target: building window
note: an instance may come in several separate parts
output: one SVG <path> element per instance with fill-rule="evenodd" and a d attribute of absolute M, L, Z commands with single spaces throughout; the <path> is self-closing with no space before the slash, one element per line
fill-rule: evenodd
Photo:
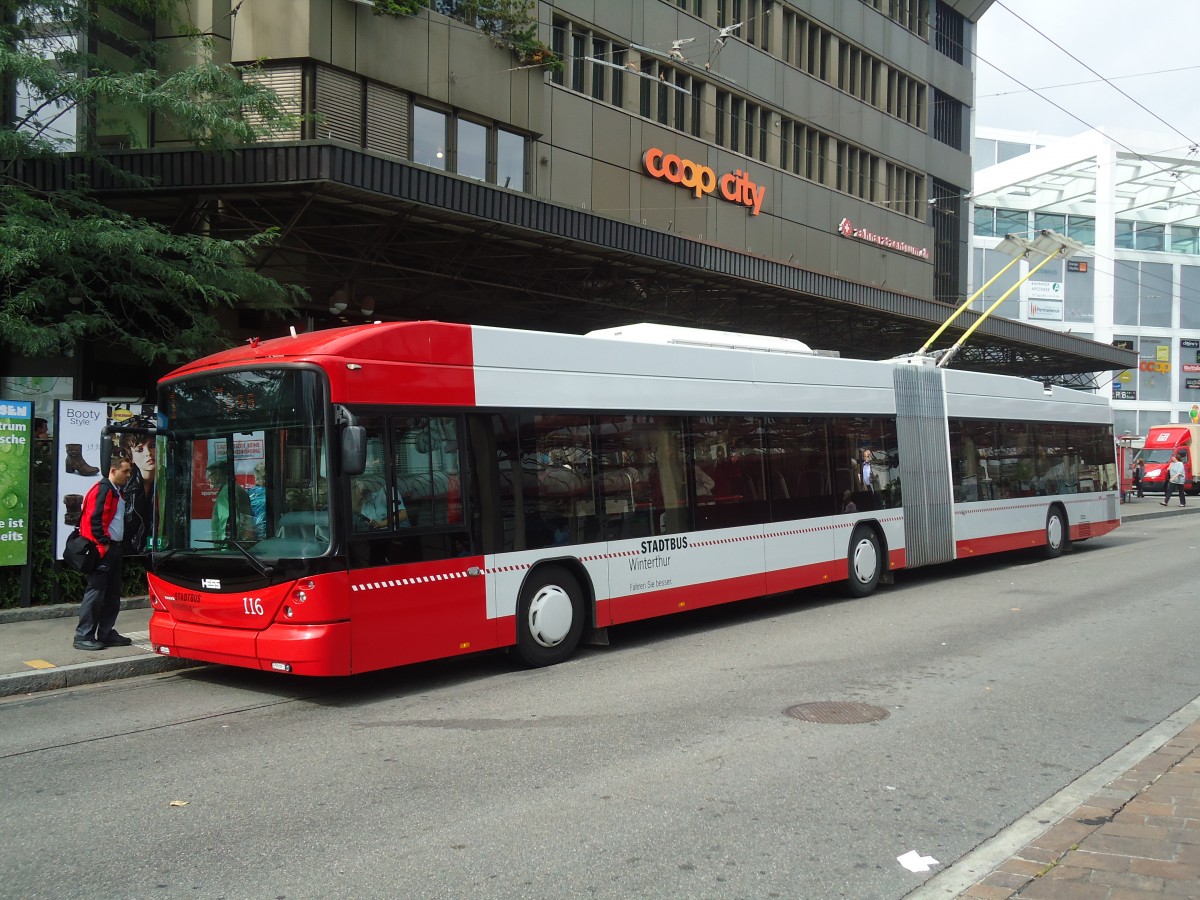
<path fill-rule="evenodd" d="M 1059 214 L 1052 214 L 1040 212 L 1035 212 L 1034 219 L 1034 227 L 1036 231 L 1050 230 L 1060 234 L 1065 234 L 1067 216 Z"/>
<path fill-rule="evenodd" d="M 931 134 L 938 141 L 959 150 L 963 149 L 964 144 L 963 135 L 964 107 L 962 103 L 949 95 L 934 88 L 933 107 L 934 113 Z"/>
<path fill-rule="evenodd" d="M 572 46 L 571 73 L 571 89 L 582 93 L 585 89 L 585 60 L 586 52 L 585 36 L 573 33 L 571 42 Z"/>
<path fill-rule="evenodd" d="M 443 170 L 447 169 L 447 113 L 417 105 L 413 109 L 412 142 L 412 162 Z"/>
<path fill-rule="evenodd" d="M 558 59 L 562 60 L 566 59 L 566 38 L 569 31 L 569 23 L 565 20 L 556 18 L 553 23 L 551 37 L 551 48 Z M 563 69 L 551 69 L 551 79 L 553 83 L 563 85 L 565 81 Z"/>
<path fill-rule="evenodd" d="M 965 61 L 964 49 L 965 19 L 962 14 L 952 8 L 942 0 L 938 0 L 936 10 L 935 33 L 935 44 L 937 51 L 961 64 Z"/>
<path fill-rule="evenodd" d="M 623 49 L 613 48 L 612 61 L 617 68 L 611 69 L 611 104 L 617 107 L 624 107 L 624 93 L 623 89 L 624 79 L 624 68 L 627 62 L 627 51 Z"/>
<path fill-rule="evenodd" d="M 499 185 L 518 191 L 525 191 L 526 151 L 526 140 L 524 136 L 497 128 L 496 180 Z"/>
<path fill-rule="evenodd" d="M 1021 236 L 1027 236 L 1029 229 L 1028 219 L 1029 214 L 1024 210 L 999 209 L 977 206 L 975 212 L 975 235 L 1001 237 L 1011 233 L 1015 233 Z"/>
<path fill-rule="evenodd" d="M 461 118 L 457 122 L 456 161 L 456 171 L 460 174 L 480 180 L 487 180 L 487 150 L 488 130 L 486 126 Z"/>
<path fill-rule="evenodd" d="M 608 71 L 605 66 L 596 63 L 595 60 L 609 61 L 609 42 L 594 38 L 592 44 L 593 50 L 592 54 L 593 60 L 591 65 L 592 71 L 592 83 L 591 96 L 595 99 L 603 101 L 605 97 L 606 75 Z"/>
<path fill-rule="evenodd" d="M 1069 215 L 1067 221 L 1067 236 L 1086 245 L 1095 246 L 1095 218 Z"/>
<path fill-rule="evenodd" d="M 1115 246 L 1119 249 L 1127 249 L 1157 251 L 1164 251 L 1166 247 L 1166 229 L 1164 225 L 1117 219 L 1116 223 Z"/>
<path fill-rule="evenodd" d="M 1180 315 L 1179 328 L 1200 329 L 1200 267 L 1183 265 L 1180 268 Z"/>
<path fill-rule="evenodd" d="M 1171 243 L 1170 248 L 1172 252 L 1191 254 L 1200 254 L 1200 227 L 1180 225 L 1171 225 Z"/>

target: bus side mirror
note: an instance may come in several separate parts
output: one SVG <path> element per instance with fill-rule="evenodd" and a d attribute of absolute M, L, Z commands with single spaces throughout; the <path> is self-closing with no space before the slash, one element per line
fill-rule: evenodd
<path fill-rule="evenodd" d="M 364 426 L 349 425 L 342 428 L 341 443 L 341 465 L 343 474 L 350 476 L 360 475 L 364 472 L 366 463 L 366 430 Z"/>

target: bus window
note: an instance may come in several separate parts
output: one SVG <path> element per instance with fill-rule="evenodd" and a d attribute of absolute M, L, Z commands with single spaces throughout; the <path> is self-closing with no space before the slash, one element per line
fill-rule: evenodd
<path fill-rule="evenodd" d="M 639 415 L 635 416 L 603 416 L 598 421 L 606 536 L 612 539 L 679 533 L 690 528 L 687 488 L 687 471 L 683 446 L 683 418 L 676 416 Z"/>
<path fill-rule="evenodd" d="M 832 418 L 829 422 L 830 443 L 834 468 L 835 501 L 838 512 L 857 512 L 901 506 L 900 462 L 898 455 L 895 419 L 859 417 Z"/>
<path fill-rule="evenodd" d="M 695 417 L 689 421 L 692 444 L 692 472 L 696 495 L 696 529 L 705 529 L 738 526 L 765 522 L 768 507 L 762 439 L 762 420 L 754 417 L 736 416 Z"/>
<path fill-rule="evenodd" d="M 599 539 L 594 482 L 594 466 L 590 417 L 577 415 L 525 415 L 519 420 L 519 457 L 523 480 L 525 546 L 530 549 L 587 542 Z"/>
<path fill-rule="evenodd" d="M 458 418 L 453 416 L 357 416 L 367 435 L 367 462 L 362 475 L 347 479 L 350 529 L 349 561 L 352 568 L 444 559 L 469 554 L 471 544 L 467 534 L 462 493 Z"/>
<path fill-rule="evenodd" d="M 963 420 L 952 422 L 950 442 L 952 450 L 953 497 L 955 502 L 974 502 L 999 498 L 1008 490 L 1001 476 L 1003 453 L 998 447 L 995 422 Z"/>
<path fill-rule="evenodd" d="M 1068 426 L 1040 424 L 1036 428 L 1037 445 L 1036 472 L 1037 493 L 1047 495 L 1079 493 L 1079 452 L 1077 447 L 1071 445 Z"/>
<path fill-rule="evenodd" d="M 457 425 L 457 418 L 448 416 L 393 418 L 392 447 L 394 461 L 396 500 L 406 508 L 406 520 L 410 526 L 422 527 L 463 524 Z"/>
<path fill-rule="evenodd" d="M 767 459 L 772 521 L 782 521 L 828 515 L 835 511 L 827 431 L 824 419 L 771 417 L 766 420 L 768 450 Z"/>

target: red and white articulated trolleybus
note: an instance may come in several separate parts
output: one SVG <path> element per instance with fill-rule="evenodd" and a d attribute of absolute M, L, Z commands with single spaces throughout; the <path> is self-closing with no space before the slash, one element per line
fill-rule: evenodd
<path fill-rule="evenodd" d="M 567 659 L 589 629 L 836 581 L 864 596 L 895 570 L 988 553 L 1040 546 L 1053 557 L 1070 543 L 1117 528 L 1119 491 L 1108 400 L 1019 378 L 942 369 L 912 361 L 853 361 L 815 353 L 796 341 L 643 325 L 575 336 L 429 322 L 362 325 L 251 343 L 181 368 L 162 380 L 150 637 L 157 652 L 197 660 L 312 675 L 349 674 L 495 648 L 512 648 L 530 666 Z"/>

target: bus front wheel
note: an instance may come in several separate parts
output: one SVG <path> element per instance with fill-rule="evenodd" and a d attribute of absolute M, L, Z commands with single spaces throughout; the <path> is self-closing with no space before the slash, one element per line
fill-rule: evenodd
<path fill-rule="evenodd" d="M 1048 512 L 1046 524 L 1046 542 L 1043 548 L 1044 558 L 1051 559 L 1059 557 L 1070 544 L 1069 527 L 1064 513 L 1060 507 L 1054 505 Z"/>
<path fill-rule="evenodd" d="M 848 579 L 846 583 L 846 591 L 853 597 L 864 597 L 872 593 L 878 585 L 882 574 L 883 560 L 879 538 L 875 531 L 869 527 L 860 525 L 853 531 L 848 550 Z"/>
<path fill-rule="evenodd" d="M 575 576 L 563 566 L 549 565 L 537 569 L 527 581 L 518 604 L 516 620 L 517 640 L 516 648 L 519 657 L 527 666 L 538 667 L 552 665 L 568 659 L 578 646 L 584 627 L 584 611 L 583 592 Z"/>

